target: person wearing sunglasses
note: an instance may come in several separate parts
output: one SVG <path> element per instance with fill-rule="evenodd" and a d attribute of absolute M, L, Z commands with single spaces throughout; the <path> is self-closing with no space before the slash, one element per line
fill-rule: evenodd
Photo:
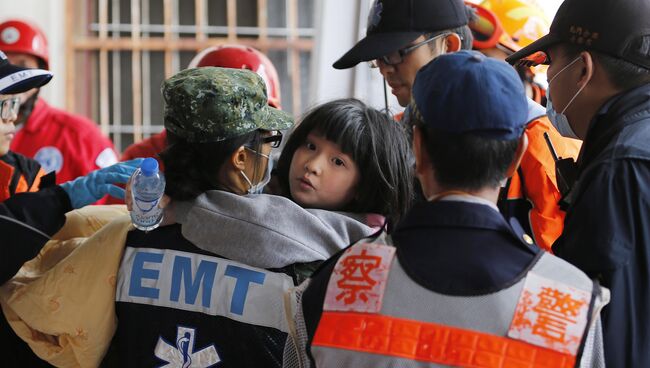
<path fill-rule="evenodd" d="M 535 243 L 543 249 L 552 252 L 552 245 L 562 232 L 565 215 L 558 202 L 561 195 L 560 186 L 557 182 L 556 159 L 576 160 L 582 143 L 578 140 L 563 137 L 549 120 L 543 107 L 538 104 L 546 102 L 544 89 L 533 80 L 534 74 L 533 68 L 521 64 L 515 67 L 524 85 L 529 101 L 529 113 L 526 131 L 530 144 L 517 171 L 507 182 L 502 191 L 499 207 L 506 218 L 516 218 L 526 233 L 533 237 Z M 476 14 L 468 23 L 473 35 L 473 48 L 488 56 L 503 60 L 510 55 L 533 42 L 534 34 L 543 35 L 548 28 L 548 22 L 542 10 L 529 2 L 521 0 L 485 0 L 480 4 L 466 3 Z M 514 19 L 513 14 L 529 14 L 525 19 Z M 554 154 L 548 146 L 547 139 L 552 143 Z"/>
<path fill-rule="evenodd" d="M 576 181 L 564 199 L 567 209 L 563 233 L 553 246 L 554 253 L 580 268 L 611 291 L 611 302 L 603 311 L 603 334 L 607 367 L 650 367 L 650 315 L 646 312 L 650 303 L 650 146 L 650 22 L 650 2 L 643 0 L 566 0 L 559 8 L 546 35 L 506 59 L 512 64 L 523 65 L 548 64 L 549 102 L 547 106 L 548 118 L 563 136 L 582 139 L 583 143 L 577 163 Z"/>
<path fill-rule="evenodd" d="M 0 202 L 17 193 L 38 190 L 41 179 L 46 175 L 38 162 L 21 155 L 10 150 L 10 145 L 16 133 L 15 121 L 20 107 L 20 94 L 33 88 L 37 88 L 48 83 L 52 77 L 51 73 L 45 70 L 24 68 L 11 64 L 5 54 L 0 51 Z"/>
<path fill-rule="evenodd" d="M 370 62 L 370 66 L 378 69 L 401 106 L 406 107 L 411 99 L 411 90 L 416 74 L 420 68 L 436 57 L 442 54 L 471 48 L 471 34 L 467 28 L 468 18 L 467 9 L 461 0 L 439 1 L 417 0 L 412 1 L 392 0 L 376 0 L 369 14 L 366 36 L 332 65 L 337 69 L 345 69 L 353 67 L 363 61 Z"/>

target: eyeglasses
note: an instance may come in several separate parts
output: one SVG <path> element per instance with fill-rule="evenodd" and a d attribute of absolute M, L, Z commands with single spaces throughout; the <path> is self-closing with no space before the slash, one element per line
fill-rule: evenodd
<path fill-rule="evenodd" d="M 265 137 L 262 140 L 263 144 L 271 144 L 271 148 L 276 148 L 280 147 L 282 139 L 282 133 L 278 131 L 277 134 Z"/>
<path fill-rule="evenodd" d="M 451 34 L 449 31 L 445 33 L 439 34 L 408 47 L 400 49 L 389 54 L 383 56 L 375 60 L 369 62 L 371 68 L 379 68 L 378 62 L 380 61 L 387 65 L 397 65 L 403 62 L 405 56 L 412 52 L 421 46 L 447 36 Z"/>
<path fill-rule="evenodd" d="M 16 96 L 1 100 L 0 101 L 0 119 L 7 120 L 15 118 L 17 116 L 20 106 L 20 99 L 18 96 Z"/>

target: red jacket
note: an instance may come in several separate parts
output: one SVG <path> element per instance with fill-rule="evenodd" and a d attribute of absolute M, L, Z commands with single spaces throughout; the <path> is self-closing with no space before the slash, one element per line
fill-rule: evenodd
<path fill-rule="evenodd" d="M 17 133 L 11 145 L 11 150 L 32 158 L 39 162 L 45 172 L 56 171 L 57 184 L 65 182 L 87 174 L 88 172 L 111 165 L 117 162 L 117 157 L 112 142 L 103 134 L 95 123 L 84 117 L 72 114 L 50 106 L 43 99 L 38 99 L 30 116 L 24 126 Z"/>
<path fill-rule="evenodd" d="M 145 158 L 150 157 L 154 158 L 158 161 L 161 171 L 164 171 L 163 161 L 159 157 L 159 153 L 163 151 L 166 147 L 166 130 L 165 130 L 148 138 L 138 143 L 135 143 L 125 149 L 119 161 L 126 161 L 137 158 Z"/>

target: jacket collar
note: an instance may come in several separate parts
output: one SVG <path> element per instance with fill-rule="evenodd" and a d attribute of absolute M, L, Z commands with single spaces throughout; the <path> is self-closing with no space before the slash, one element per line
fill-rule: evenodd
<path fill-rule="evenodd" d="M 506 221 L 501 214 L 491 207 L 484 204 L 465 202 L 437 200 L 439 201 L 419 203 L 415 205 L 398 225 L 395 232 L 418 228 L 453 228 L 480 229 L 493 230 L 507 233 L 520 240 L 522 237 L 515 233 L 512 228 Z"/>
<path fill-rule="evenodd" d="M 650 114 L 650 83 L 631 90 L 623 92 L 613 97 L 604 104 L 592 121 L 581 151 L 578 161 L 578 167 L 580 173 L 602 152 L 612 143 L 623 129 L 637 122 L 642 118 L 647 118 Z"/>

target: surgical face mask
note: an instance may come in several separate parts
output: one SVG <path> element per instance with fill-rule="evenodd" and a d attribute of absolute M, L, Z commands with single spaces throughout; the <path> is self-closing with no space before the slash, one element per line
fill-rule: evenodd
<path fill-rule="evenodd" d="M 579 138 L 569 123 L 568 119 L 564 113 L 571 104 L 587 85 L 588 84 L 583 85 L 571 99 L 561 112 L 558 113 L 554 108 L 551 99 L 550 88 L 553 81 L 563 72 L 579 60 L 580 57 L 577 58 L 560 70 L 548 83 L 546 112 L 549 119 L 554 126 L 562 136 L 570 138 L 579 139 Z"/>
<path fill-rule="evenodd" d="M 253 185 L 252 182 L 241 169 L 240 172 L 250 187 L 247 191 L 248 194 L 259 194 L 263 193 L 264 187 L 270 182 L 271 178 L 271 173 L 273 166 L 273 160 L 271 160 L 270 156 L 265 154 L 260 153 L 247 147 L 246 148 L 267 159 L 267 163 L 265 173 L 263 177 L 257 184 Z"/>

